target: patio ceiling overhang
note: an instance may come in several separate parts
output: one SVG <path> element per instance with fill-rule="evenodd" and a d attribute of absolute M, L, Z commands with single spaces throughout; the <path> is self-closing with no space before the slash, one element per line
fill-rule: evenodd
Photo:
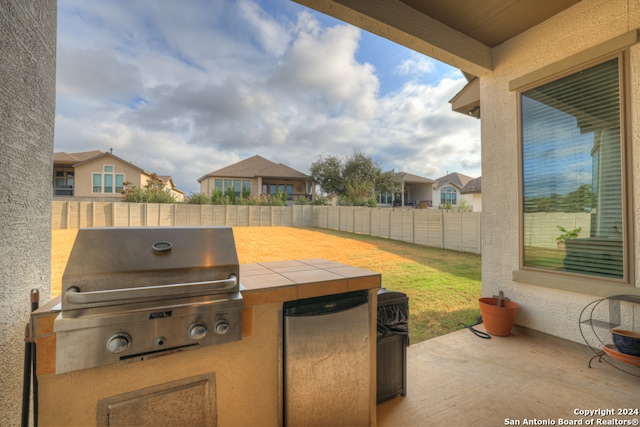
<path fill-rule="evenodd" d="M 492 48 L 526 31 L 579 2 L 581 0 L 294 0 L 299 3 L 356 26 L 455 67 L 471 75 L 480 77 L 493 70 Z"/>
<path fill-rule="evenodd" d="M 454 111 L 480 119 L 480 85 L 478 77 L 485 75 L 493 70 L 492 48 L 499 45 L 537 25 L 581 1 L 577 0 L 293 0 L 299 3 L 329 15 L 460 69 L 469 82 L 450 102 Z"/>

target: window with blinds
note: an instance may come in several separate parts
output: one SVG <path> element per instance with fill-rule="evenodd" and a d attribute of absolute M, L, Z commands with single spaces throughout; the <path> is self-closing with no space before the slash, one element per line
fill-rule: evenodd
<path fill-rule="evenodd" d="M 552 82 L 521 93 L 523 200 L 523 218 L 524 266 L 618 279 L 625 279 L 624 264 L 625 226 L 623 191 L 624 166 L 622 156 L 620 59 L 616 58 Z"/>

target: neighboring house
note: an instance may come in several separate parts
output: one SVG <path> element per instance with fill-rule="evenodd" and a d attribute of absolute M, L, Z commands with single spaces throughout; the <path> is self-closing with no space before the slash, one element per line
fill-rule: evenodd
<path fill-rule="evenodd" d="M 241 196 L 243 190 L 248 191 L 253 196 L 258 196 L 264 194 L 273 196 L 286 194 L 288 203 L 292 203 L 300 199 L 305 199 L 311 201 L 316 188 L 310 177 L 281 163 L 277 164 L 257 155 L 207 174 L 198 179 L 200 186 L 200 192 L 205 195 L 210 196 L 215 188 L 224 194 L 231 190 L 237 197 Z"/>
<path fill-rule="evenodd" d="M 481 176 L 479 177 L 470 181 L 460 190 L 461 198 L 467 200 L 468 205 L 471 207 L 473 212 L 482 212 Z"/>
<path fill-rule="evenodd" d="M 156 175 L 158 179 L 160 179 L 164 185 L 165 191 L 169 191 L 177 202 L 185 202 L 185 193 L 177 188 L 171 176 L 161 175 Z"/>
<path fill-rule="evenodd" d="M 442 205 L 450 204 L 452 208 L 456 208 L 459 206 L 461 199 L 461 192 L 466 184 L 473 180 L 473 178 L 459 173 L 452 173 L 435 180 L 433 187 L 434 206 L 438 207 Z"/>
<path fill-rule="evenodd" d="M 74 165 L 79 163 L 101 155 L 104 153 L 95 149 L 94 151 L 90 151 L 77 153 L 70 153 L 60 152 L 54 153 L 53 178 L 53 196 L 74 196 L 75 180 L 75 170 Z"/>
<path fill-rule="evenodd" d="M 483 198 L 482 233 L 482 296 L 496 295 L 501 291 L 521 306 L 515 323 L 526 329 L 584 343 L 578 325 L 583 308 L 600 298 L 615 295 L 640 295 L 640 169 L 636 166 L 640 155 L 640 120 L 636 120 L 640 106 L 640 5 L 637 0 L 567 0 L 549 1 L 527 0 L 492 2 L 382 0 L 371 2 L 332 0 L 296 0 L 301 3 L 459 68 L 470 83 L 450 101 L 455 111 L 481 119 Z M 640 307 L 622 302 L 611 307 L 628 326 L 640 330 Z M 557 245 L 559 225 L 570 231 L 580 228 L 579 238 L 567 240 L 564 246 Z"/>
<path fill-rule="evenodd" d="M 54 154 L 53 177 L 53 196 L 69 196 L 76 199 L 89 200 L 121 200 L 123 196 L 121 192 L 127 182 L 136 187 L 144 187 L 151 178 L 152 174 L 108 152 L 94 151 L 74 153 L 59 152 Z M 165 185 L 165 190 L 171 193 L 177 202 L 184 201 L 184 193 L 176 187 L 170 176 L 158 176 Z"/>
<path fill-rule="evenodd" d="M 402 186 L 401 191 L 393 196 L 388 193 L 381 193 L 378 197 L 378 203 L 382 206 L 388 205 L 401 206 L 409 206 L 418 207 L 422 201 L 428 207 L 432 205 L 432 190 L 433 180 L 405 172 L 398 172 L 395 177 L 402 182 Z"/>

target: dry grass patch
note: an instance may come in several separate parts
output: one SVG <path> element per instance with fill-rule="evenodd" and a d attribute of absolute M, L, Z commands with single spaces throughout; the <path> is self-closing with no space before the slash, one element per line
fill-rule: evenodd
<path fill-rule="evenodd" d="M 327 230 L 286 227 L 237 227 L 234 232 L 240 264 L 298 259 L 322 258 L 382 273 L 382 285 L 388 289 L 406 293 L 410 300 L 410 328 L 411 342 L 415 343 L 459 329 L 458 322 L 471 323 L 479 314 L 477 299 L 481 296 L 480 255 L 435 249 L 407 243 L 361 235 Z M 52 230 L 53 239 L 52 262 L 52 296 L 60 294 L 62 273 L 78 230 Z"/>

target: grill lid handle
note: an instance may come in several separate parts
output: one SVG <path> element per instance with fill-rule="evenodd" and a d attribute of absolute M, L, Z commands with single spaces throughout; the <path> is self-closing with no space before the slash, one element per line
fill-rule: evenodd
<path fill-rule="evenodd" d="M 201 282 L 161 285 L 143 287 L 93 291 L 89 292 L 81 292 L 77 287 L 72 287 L 66 290 L 65 295 L 66 302 L 73 304 L 86 304 L 108 302 L 126 300 L 137 298 L 147 298 L 157 296 L 181 296 L 188 292 L 206 293 L 212 291 L 231 290 L 237 285 L 238 281 L 237 277 L 233 274 L 227 279 Z"/>

